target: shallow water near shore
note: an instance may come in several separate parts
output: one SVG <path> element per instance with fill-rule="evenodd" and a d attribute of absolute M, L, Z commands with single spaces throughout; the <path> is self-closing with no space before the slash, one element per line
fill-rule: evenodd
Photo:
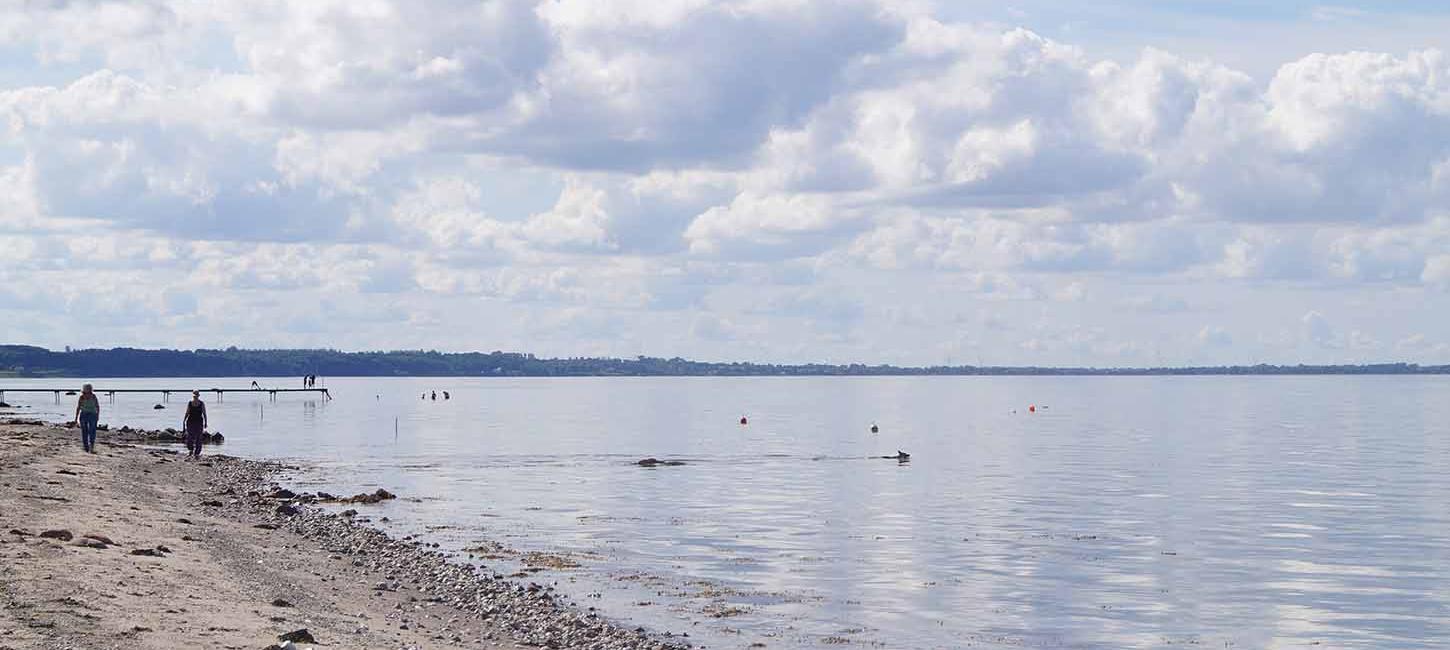
<path fill-rule="evenodd" d="M 910 648 L 1000 647 L 1105 648 L 1170 646 L 1429 648 L 1450 644 L 1450 562 L 1450 377 L 744 378 L 413 379 L 327 378 L 333 401 L 298 395 L 202 395 L 229 454 L 297 460 L 311 468 L 294 478 L 305 488 L 346 494 L 380 485 L 406 498 L 364 510 L 396 531 L 460 550 L 492 539 L 482 561 L 502 572 L 550 565 L 522 580 L 554 584 L 584 606 L 713 647 L 852 645 Z M 103 403 L 103 422 L 151 428 L 180 425 L 184 395 L 154 411 L 158 396 L 123 395 Z M 90 379 L 98 387 L 245 387 L 249 379 Z M 5 400 L 40 418 L 65 419 L 75 398 L 10 393 Z M 6 387 L 77 386 L 77 380 L 3 380 Z M 634 463 L 644 457 L 685 461 L 683 466 L 641 468 Z M 301 379 L 258 379 L 264 386 L 299 387 Z M 913 454 L 909 464 L 879 458 L 899 450 Z M 448 390 L 452 399 L 419 399 L 430 390 Z"/>

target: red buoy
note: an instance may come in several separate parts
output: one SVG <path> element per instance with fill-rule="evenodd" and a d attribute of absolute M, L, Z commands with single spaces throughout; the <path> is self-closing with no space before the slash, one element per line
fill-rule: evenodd
<path fill-rule="evenodd" d="M 1036 409 L 1035 405 L 1030 405 L 1029 408 L 1029 412 L 1031 412 L 1035 413 Z"/>

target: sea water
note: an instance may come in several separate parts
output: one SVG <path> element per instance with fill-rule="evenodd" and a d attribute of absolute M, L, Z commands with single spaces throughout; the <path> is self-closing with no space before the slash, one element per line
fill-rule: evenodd
<path fill-rule="evenodd" d="M 1314 377 L 626 378 L 322 378 L 334 400 L 299 394 L 202 394 L 227 454 L 297 461 L 292 485 L 347 495 L 384 486 L 402 499 L 359 509 L 397 535 L 413 534 L 520 582 L 555 586 L 566 598 L 629 624 L 680 634 L 710 648 L 769 647 L 1020 648 L 1234 647 L 1437 648 L 1450 641 L 1450 377 Z M 103 423 L 180 428 L 185 394 L 154 410 L 160 395 L 102 396 Z M 251 379 L 89 379 L 99 387 L 246 387 Z M 10 393 L 6 400 L 39 417 L 67 419 L 76 398 Z M 78 387 L 79 380 L 4 380 L 3 385 Z M 302 379 L 257 379 L 265 387 L 300 388 Z M 645 456 L 685 464 L 648 468 L 636 465 Z M 909 463 L 881 457 L 909 452 Z"/>

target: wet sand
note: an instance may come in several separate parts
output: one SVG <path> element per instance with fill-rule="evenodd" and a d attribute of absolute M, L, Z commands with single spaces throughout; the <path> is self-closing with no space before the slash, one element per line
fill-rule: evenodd
<path fill-rule="evenodd" d="M 271 480 L 281 468 L 276 464 L 209 455 L 200 462 L 185 461 L 176 451 L 130 445 L 122 435 L 101 431 L 96 455 L 82 452 L 76 430 L 45 424 L 0 422 L 0 648 L 262 648 L 281 643 L 280 635 L 305 628 L 315 640 L 296 647 L 369 648 L 678 648 L 686 645 L 611 624 L 593 611 L 559 602 L 547 586 L 506 580 L 410 541 L 394 539 L 347 516 L 325 512 L 306 496 L 277 491 Z"/>

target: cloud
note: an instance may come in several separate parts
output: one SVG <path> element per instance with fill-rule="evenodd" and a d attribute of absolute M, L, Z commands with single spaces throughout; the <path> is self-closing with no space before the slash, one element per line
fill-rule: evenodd
<path fill-rule="evenodd" d="M 1424 282 L 1441 288 L 1450 287 L 1450 255 L 1442 254 L 1434 257 L 1426 262 L 1421 278 Z"/>
<path fill-rule="evenodd" d="M 795 123 L 832 95 L 857 57 L 890 46 L 902 29 L 872 2 L 849 0 L 830 4 L 784 1 L 703 3 L 693 2 L 660 3 L 670 9 L 628 10 L 626 5 L 569 0 L 540 6 L 537 13 L 558 40 L 558 50 L 537 76 L 538 88 L 515 97 L 510 128 L 475 139 L 478 146 L 573 168 L 642 170 L 701 162 L 713 165 L 744 159 L 773 127 Z"/>
<path fill-rule="evenodd" d="M 1302 336 L 1303 340 L 1316 346 L 1330 348 L 1336 348 L 1342 345 L 1333 328 L 1325 317 L 1317 311 L 1309 311 L 1301 318 Z"/>
<path fill-rule="evenodd" d="M 1226 347 L 1232 345 L 1233 341 L 1233 337 L 1221 326 L 1206 325 L 1197 334 L 1196 339 L 1201 345 L 1215 347 Z"/>
<path fill-rule="evenodd" d="M 850 225 L 852 212 L 849 208 L 837 206 L 824 197 L 807 195 L 761 195 L 742 193 L 734 198 L 729 205 L 711 207 L 696 217 L 683 234 L 693 253 L 716 254 L 734 246 L 748 246 L 761 253 L 777 254 L 788 257 L 819 253 L 841 229 Z"/>
<path fill-rule="evenodd" d="M 1258 78 L 1163 44 L 1115 57 L 1029 29 L 968 21 L 933 3 L 775 0 L 340 2 L 25 2 L 0 16 L 0 49 L 13 65 L 0 75 L 0 259 L 0 309 L 26 315 L 24 335 L 38 340 L 82 330 L 63 319 L 84 311 L 114 341 L 141 342 L 170 327 L 178 339 L 204 341 L 210 331 L 267 342 L 348 340 L 387 347 L 398 332 L 341 329 L 328 310 L 371 323 L 408 323 L 468 346 L 481 315 L 517 309 L 519 318 L 490 319 L 490 334 L 528 347 L 531 324 L 548 328 L 547 344 L 608 350 L 611 334 L 724 356 L 749 338 L 751 354 L 934 359 L 937 350 L 1020 350 L 1026 359 L 1071 361 L 1242 358 L 1290 349 L 1307 359 L 1380 352 L 1414 336 L 1414 320 L 1443 321 L 1450 278 L 1450 60 L 1438 50 L 1322 52 L 1297 56 Z M 103 280 L 50 294 L 30 289 L 84 268 Z M 1324 6 L 1297 19 L 1334 30 L 1349 14 Z M 1369 322 L 1372 313 L 1397 313 L 1411 324 Z M 1446 353 L 1432 345 L 1401 347 L 1433 359 Z M 959 314 L 974 326 L 968 336 L 954 329 Z M 1208 325 L 1186 314 L 1218 309 Z"/>

